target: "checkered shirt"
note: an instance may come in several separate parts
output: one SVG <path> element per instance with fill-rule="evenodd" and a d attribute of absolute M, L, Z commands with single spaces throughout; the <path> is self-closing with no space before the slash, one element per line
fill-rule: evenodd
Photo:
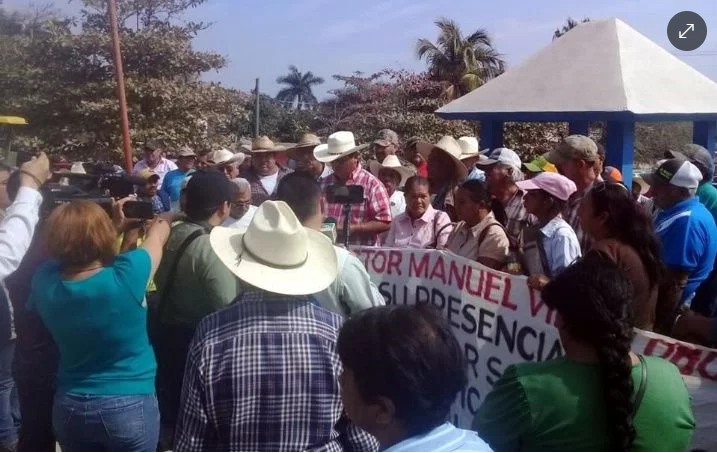
<path fill-rule="evenodd" d="M 596 182 L 603 182 L 602 177 L 598 177 L 593 183 L 584 190 L 574 192 L 569 199 L 563 212 L 563 217 L 571 226 L 575 232 L 581 247 L 582 253 L 585 254 L 591 247 L 593 242 L 590 236 L 583 230 L 579 216 L 579 209 L 582 203 L 584 197 L 587 192 L 592 189 Z"/>
<path fill-rule="evenodd" d="M 251 168 L 247 169 L 243 177 L 249 182 L 251 187 L 252 205 L 259 206 L 265 201 L 271 198 L 272 194 L 268 194 L 261 181 L 260 177 L 254 170 L 252 166 Z M 279 168 L 276 188 L 284 176 L 293 172 L 291 169 L 278 165 Z"/>
<path fill-rule="evenodd" d="M 581 247 L 583 254 L 589 250 L 592 244 L 592 241 L 589 235 L 583 230 L 579 216 L 579 209 L 586 192 L 587 191 L 576 192 L 569 198 L 563 213 L 564 220 L 569 223 L 575 232 Z"/>
<path fill-rule="evenodd" d="M 507 219 L 505 227 L 510 239 L 516 244 L 520 244 L 522 241 L 522 234 L 525 227 L 537 223 L 537 219 L 528 213 L 523 203 L 525 192 L 519 189 L 504 206 L 506 213 Z"/>
<path fill-rule="evenodd" d="M 319 306 L 312 296 L 284 296 L 251 290 L 245 292 L 229 307 L 204 318 L 199 325 L 188 354 L 175 440 L 174 451 L 376 451 L 379 445 L 374 438 L 348 421 L 343 411 L 338 380 L 342 367 L 335 347 L 342 318 Z"/>
<path fill-rule="evenodd" d="M 334 174 L 327 176 L 322 182 L 322 208 L 324 217 L 331 217 L 337 220 L 339 226 L 343 226 L 343 205 L 334 203 L 328 203 L 326 199 L 326 189 L 330 186 L 335 184 L 356 185 L 364 186 L 364 203 L 351 206 L 350 220 L 351 224 L 373 221 L 391 222 L 390 199 L 384 186 L 378 179 L 359 165 L 349 181 L 342 182 L 338 181 Z M 377 245 L 378 235 L 370 237 L 364 236 L 356 240 L 352 240 L 352 243 L 362 245 Z"/>

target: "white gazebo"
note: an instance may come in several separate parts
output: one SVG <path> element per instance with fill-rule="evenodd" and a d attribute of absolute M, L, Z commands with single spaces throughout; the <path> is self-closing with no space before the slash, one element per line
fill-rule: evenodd
<path fill-rule="evenodd" d="M 626 184 L 631 182 L 633 154 L 634 126 L 635 121 L 690 121 L 694 122 L 693 141 L 714 152 L 715 148 L 717 116 L 717 84 L 641 34 L 618 18 L 581 24 L 530 57 L 522 63 L 470 93 L 440 108 L 436 113 L 442 118 L 481 121 L 481 146 L 492 148 L 502 146 L 504 121 L 542 121 L 569 122 L 571 133 L 587 133 L 588 121 L 607 121 L 607 162 L 621 170 Z"/>

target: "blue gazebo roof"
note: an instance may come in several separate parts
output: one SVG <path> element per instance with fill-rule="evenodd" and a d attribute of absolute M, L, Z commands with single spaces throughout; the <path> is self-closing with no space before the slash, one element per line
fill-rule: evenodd
<path fill-rule="evenodd" d="M 436 113 L 446 119 L 506 121 L 656 121 L 666 120 L 717 121 L 717 84 L 676 57 L 619 19 L 609 19 L 582 24 L 548 45 L 514 68 L 470 93 L 440 108 Z"/>

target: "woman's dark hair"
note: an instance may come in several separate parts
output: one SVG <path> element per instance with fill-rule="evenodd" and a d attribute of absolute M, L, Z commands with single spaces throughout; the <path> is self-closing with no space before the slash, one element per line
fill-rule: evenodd
<path fill-rule="evenodd" d="M 484 203 L 489 210 L 492 211 L 497 221 L 505 226 L 507 221 L 507 215 L 505 209 L 500 201 L 492 197 L 490 194 L 486 183 L 479 180 L 467 180 L 459 187 L 469 192 L 471 200 L 475 203 Z"/>
<path fill-rule="evenodd" d="M 653 223 L 651 219 L 642 207 L 637 204 L 629 190 L 621 184 L 615 183 L 598 183 L 588 194 L 591 198 L 595 217 L 605 212 L 607 216 L 605 225 L 609 237 L 617 240 L 634 248 L 646 269 L 651 286 L 659 283 L 664 272 L 662 262 L 660 258 L 661 248 L 659 240 L 654 230 Z"/>
<path fill-rule="evenodd" d="M 396 417 L 410 436 L 426 432 L 443 423 L 456 396 L 467 385 L 466 364 L 461 347 L 453 335 L 448 324 L 434 307 L 427 305 L 412 306 L 394 305 L 365 310 L 352 317 L 343 325 L 338 338 L 338 352 L 344 367 L 352 371 L 359 392 L 363 400 L 373 402 L 382 397 L 391 400 L 395 407 Z"/>
<path fill-rule="evenodd" d="M 630 281 L 609 258 L 599 254 L 588 254 L 584 259 L 567 268 L 547 285 L 542 292 L 542 298 L 549 307 L 555 309 L 562 317 L 565 329 L 574 338 L 595 347 L 600 363 L 607 424 L 609 431 L 612 451 L 626 451 L 630 449 L 636 436 L 633 420 L 633 384 L 631 373 L 630 351 L 632 339 L 634 335 L 631 308 L 634 292 Z"/>
<path fill-rule="evenodd" d="M 428 179 L 422 176 L 415 175 L 408 178 L 404 186 L 404 193 L 408 193 L 415 186 L 421 186 L 430 187 L 430 183 Z"/>

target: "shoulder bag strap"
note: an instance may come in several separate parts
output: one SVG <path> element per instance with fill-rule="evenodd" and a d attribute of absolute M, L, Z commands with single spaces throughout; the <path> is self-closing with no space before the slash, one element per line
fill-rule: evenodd
<path fill-rule="evenodd" d="M 645 394 L 648 376 L 647 371 L 647 367 L 646 362 L 643 355 L 638 355 L 640 361 L 641 367 L 641 379 L 639 387 L 634 400 L 633 407 L 633 417 L 635 417 L 639 409 Z"/>
<path fill-rule="evenodd" d="M 539 230 L 536 236 L 536 241 L 538 246 L 538 250 L 540 258 L 544 273 L 548 278 L 552 279 L 552 273 L 550 269 L 544 244 L 544 238 L 542 232 Z"/>
<path fill-rule="evenodd" d="M 487 235 L 489 229 L 495 226 L 501 227 L 500 228 L 504 231 L 506 230 L 505 229 L 502 224 L 496 222 L 488 225 L 484 228 L 479 236 L 478 240 L 478 244 L 479 248 L 480 246 L 485 239 Z"/>
<path fill-rule="evenodd" d="M 157 315 L 160 316 L 166 300 L 168 299 L 168 293 L 174 280 L 180 259 L 187 248 L 196 238 L 206 233 L 205 228 L 199 228 L 191 233 L 181 244 L 177 251 L 168 273 L 161 292 L 159 294 L 159 299 L 157 305 Z"/>

